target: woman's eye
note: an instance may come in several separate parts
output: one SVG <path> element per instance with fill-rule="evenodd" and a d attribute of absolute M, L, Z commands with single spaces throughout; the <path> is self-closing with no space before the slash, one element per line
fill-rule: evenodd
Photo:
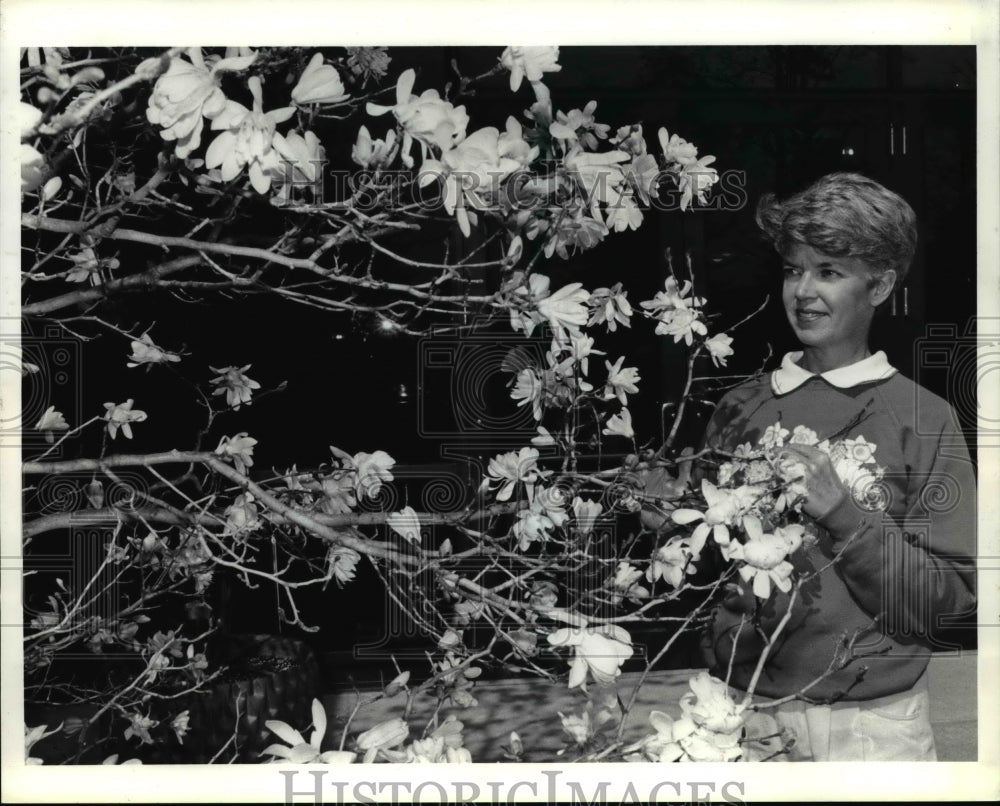
<path fill-rule="evenodd" d="M 822 277 L 829 279 L 841 276 L 836 270 L 828 269 L 824 269 L 821 274 Z"/>
<path fill-rule="evenodd" d="M 795 267 L 785 266 L 783 269 L 783 273 L 786 278 L 797 276 L 799 274 L 799 270 Z"/>

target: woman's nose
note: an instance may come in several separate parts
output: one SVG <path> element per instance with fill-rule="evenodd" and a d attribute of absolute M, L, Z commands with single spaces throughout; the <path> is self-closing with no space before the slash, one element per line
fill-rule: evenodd
<path fill-rule="evenodd" d="M 814 285 L 812 276 L 810 272 L 804 271 L 799 275 L 798 281 L 795 286 L 795 295 L 796 299 L 804 299 L 814 297 Z"/>

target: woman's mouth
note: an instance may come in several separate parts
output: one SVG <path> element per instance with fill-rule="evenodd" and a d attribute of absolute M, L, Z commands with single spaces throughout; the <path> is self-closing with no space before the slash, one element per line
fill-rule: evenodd
<path fill-rule="evenodd" d="M 825 313 L 819 311 L 804 309 L 796 309 L 795 313 L 797 321 L 803 324 L 807 324 L 815 322 L 826 315 Z"/>

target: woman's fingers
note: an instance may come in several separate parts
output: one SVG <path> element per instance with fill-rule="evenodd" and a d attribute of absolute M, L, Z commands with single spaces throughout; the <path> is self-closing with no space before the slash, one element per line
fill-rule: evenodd
<path fill-rule="evenodd" d="M 814 518 L 820 518 L 839 505 L 847 493 L 828 456 L 813 446 L 795 444 L 783 446 L 777 457 L 779 472 L 786 481 L 795 481 L 801 476 L 804 486 L 805 497 L 802 507 L 802 511 Z"/>

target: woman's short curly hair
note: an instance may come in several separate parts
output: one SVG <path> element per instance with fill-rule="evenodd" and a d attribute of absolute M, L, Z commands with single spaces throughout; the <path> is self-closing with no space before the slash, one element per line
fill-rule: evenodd
<path fill-rule="evenodd" d="M 795 244 L 805 244 L 831 257 L 850 257 L 862 259 L 877 275 L 893 269 L 896 273 L 896 283 L 900 284 L 907 274 L 915 252 L 917 240 L 916 217 L 910 205 L 898 195 L 871 179 L 859 174 L 838 172 L 823 177 L 806 189 L 780 203 L 773 194 L 764 195 L 758 204 L 756 220 L 780 254 L 784 254 Z"/>

